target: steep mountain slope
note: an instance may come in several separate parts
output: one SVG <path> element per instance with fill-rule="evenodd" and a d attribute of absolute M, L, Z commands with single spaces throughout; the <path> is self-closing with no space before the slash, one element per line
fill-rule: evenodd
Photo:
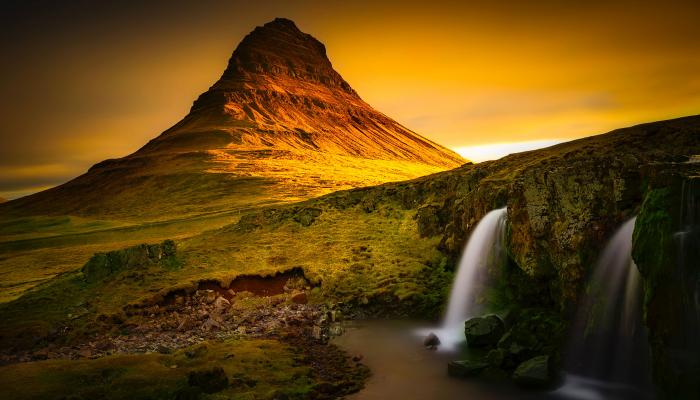
<path fill-rule="evenodd" d="M 420 136 L 370 107 L 332 67 L 321 42 L 299 30 L 291 20 L 277 19 L 248 34 L 234 52 L 222 77 L 194 102 L 190 112 L 185 118 L 130 156 L 98 163 L 85 174 L 61 186 L 3 205 L 0 211 L 57 215 L 66 214 L 121 219 L 158 219 L 175 213 L 188 215 L 263 204 L 303 199 L 337 190 L 411 178 L 459 166 L 466 162 L 456 154 Z"/>

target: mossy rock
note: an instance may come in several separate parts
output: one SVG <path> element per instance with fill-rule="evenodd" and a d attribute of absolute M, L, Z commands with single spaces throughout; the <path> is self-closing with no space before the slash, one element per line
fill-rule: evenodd
<path fill-rule="evenodd" d="M 300 223 L 303 226 L 308 227 L 322 214 L 322 210 L 319 208 L 304 208 L 298 211 L 294 217 L 295 221 Z"/>
<path fill-rule="evenodd" d="M 501 318 L 496 315 L 489 315 L 481 317 L 475 317 L 470 319 L 465 322 L 465 334 L 467 341 L 468 347 L 474 347 L 495 346 L 504 333 L 505 331 L 505 326 Z"/>
<path fill-rule="evenodd" d="M 551 384 L 553 380 L 552 368 L 549 355 L 542 355 L 530 359 L 520 364 L 513 373 L 512 377 L 515 382 L 520 385 L 530 387 L 545 387 Z"/>
<path fill-rule="evenodd" d="M 177 265 L 176 254 L 176 244 L 171 240 L 167 240 L 159 244 L 150 245 L 143 244 L 119 250 L 103 253 L 96 253 L 81 269 L 85 279 L 89 283 L 98 282 L 123 270 L 143 268 L 161 263 L 165 266 L 170 266 Z"/>

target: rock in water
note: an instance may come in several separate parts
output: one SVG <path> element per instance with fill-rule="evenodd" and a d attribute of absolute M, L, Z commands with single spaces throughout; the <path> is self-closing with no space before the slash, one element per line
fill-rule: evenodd
<path fill-rule="evenodd" d="M 472 377 L 476 376 L 489 366 L 488 363 L 468 360 L 463 360 L 461 361 L 453 361 L 448 363 L 448 375 L 454 377 L 458 377 L 462 378 L 467 377 Z"/>
<path fill-rule="evenodd" d="M 505 331 L 505 327 L 503 322 L 497 315 L 486 315 L 488 316 L 476 317 L 470 319 L 465 322 L 465 334 L 467 341 L 468 347 L 479 347 L 496 345 Z"/>
<path fill-rule="evenodd" d="M 229 383 L 228 379 L 222 367 L 212 367 L 214 368 L 203 370 L 193 371 L 188 374 L 188 384 L 191 386 L 200 388 L 204 393 L 214 393 L 222 390 L 228 387 Z"/>
<path fill-rule="evenodd" d="M 532 358 L 520 364 L 513 373 L 513 380 L 520 385 L 534 387 L 541 387 L 546 386 L 551 383 L 552 378 L 550 360 L 549 356 L 544 355 Z"/>
<path fill-rule="evenodd" d="M 435 349 L 441 344 L 440 340 L 437 335 L 431 332 L 424 340 L 424 346 L 429 348 L 430 349 Z"/>

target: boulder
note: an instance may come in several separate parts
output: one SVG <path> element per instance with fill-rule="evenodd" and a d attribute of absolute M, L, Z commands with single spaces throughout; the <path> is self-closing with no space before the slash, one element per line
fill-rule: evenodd
<path fill-rule="evenodd" d="M 424 346 L 430 349 L 435 349 L 441 344 L 440 340 L 437 335 L 431 332 L 424 340 L 423 345 L 424 343 Z"/>
<path fill-rule="evenodd" d="M 309 301 L 305 292 L 294 292 L 291 297 L 291 301 L 297 304 L 305 304 Z"/>
<path fill-rule="evenodd" d="M 493 367 L 501 367 L 504 363 L 507 354 L 505 350 L 498 348 L 489 351 L 486 356 L 486 361 Z"/>
<path fill-rule="evenodd" d="M 202 325 L 202 329 L 205 331 L 209 331 L 221 329 L 221 324 L 213 318 L 208 318 Z"/>
<path fill-rule="evenodd" d="M 193 371 L 188 374 L 188 384 L 193 387 L 197 387 L 206 393 L 215 393 L 225 389 L 229 386 L 229 382 L 224 370 L 220 367 L 212 367 L 214 368 Z"/>
<path fill-rule="evenodd" d="M 166 261 L 173 261 L 176 253 L 175 243 L 171 240 L 167 240 L 159 244 L 151 245 L 143 244 L 119 250 L 112 251 L 105 253 L 95 253 L 90 259 L 81 269 L 85 280 L 89 283 L 100 281 L 127 269 L 135 270 L 144 269 L 150 266 L 159 264 Z"/>
<path fill-rule="evenodd" d="M 460 361 L 452 361 L 448 363 L 448 374 L 449 376 L 462 378 L 467 377 L 473 377 L 478 375 L 485 369 L 489 366 L 488 363 L 477 361 L 465 360 Z"/>
<path fill-rule="evenodd" d="M 497 315 L 486 315 L 488 316 L 476 317 L 470 319 L 465 322 L 465 334 L 467 341 L 468 347 L 477 347 L 492 346 L 496 345 L 504 333 L 505 329 L 503 321 Z"/>
<path fill-rule="evenodd" d="M 213 304 L 214 308 L 214 310 L 217 314 L 221 314 L 225 312 L 230 306 L 230 302 L 226 299 L 220 296 L 218 297 L 217 297 Z"/>
<path fill-rule="evenodd" d="M 520 364 L 513 373 L 512 377 L 515 382 L 520 385 L 532 387 L 541 387 L 549 385 L 552 381 L 552 370 L 549 356 L 545 355 L 532 358 Z"/>

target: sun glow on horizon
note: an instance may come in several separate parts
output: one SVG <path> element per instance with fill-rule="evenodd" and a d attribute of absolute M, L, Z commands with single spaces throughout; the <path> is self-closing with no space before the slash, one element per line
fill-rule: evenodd
<path fill-rule="evenodd" d="M 560 139 L 549 139 L 547 140 L 519 141 L 517 142 L 500 142 L 481 145 L 460 147 L 456 147 L 452 149 L 463 157 L 475 163 L 492 160 L 496 160 L 510 154 L 539 149 L 558 144 L 567 141 Z"/>

